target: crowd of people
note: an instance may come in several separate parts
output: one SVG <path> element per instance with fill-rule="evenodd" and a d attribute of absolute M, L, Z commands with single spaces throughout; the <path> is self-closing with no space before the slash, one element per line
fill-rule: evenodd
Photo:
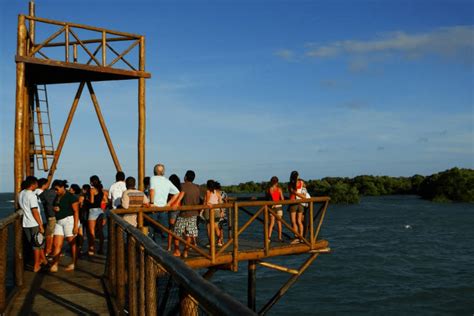
<path fill-rule="evenodd" d="M 196 176 L 194 170 L 188 170 L 185 174 L 182 183 L 176 173 L 166 179 L 164 164 L 157 164 L 153 170 L 154 176 L 144 178 L 144 191 L 136 190 L 136 178 L 126 177 L 122 171 L 117 172 L 114 182 L 107 191 L 97 175 L 90 176 L 89 183 L 82 186 L 75 184 L 68 185 L 67 180 L 54 180 L 50 186 L 47 179 L 29 176 L 22 182 L 22 189 L 18 197 L 19 205 L 23 212 L 23 230 L 27 241 L 33 251 L 33 271 L 37 272 L 43 268 L 56 273 L 65 240 L 69 246 L 71 255 L 71 262 L 65 267 L 65 271 L 74 271 L 78 257 L 83 255 L 94 256 L 96 252 L 96 239 L 98 239 L 98 254 L 104 253 L 104 227 L 106 223 L 106 214 L 109 209 L 151 207 L 171 207 L 172 211 L 166 212 L 168 229 L 187 241 L 181 250 L 179 240 L 157 228 L 150 231 L 150 237 L 156 240 L 160 237 L 167 240 L 167 249 L 175 256 L 188 257 L 189 248 L 188 244 L 196 244 L 199 231 L 198 223 L 202 221 L 206 224 L 208 239 L 214 230 L 218 248 L 224 245 L 224 233 L 223 224 L 227 222 L 225 208 L 215 208 L 215 205 L 227 203 L 227 195 L 216 180 L 207 180 L 205 194 L 194 181 Z M 308 197 L 303 180 L 300 179 L 297 171 L 292 171 L 288 188 L 290 200 L 303 199 Z M 282 242 L 282 223 L 283 209 L 281 204 L 276 204 L 271 207 L 268 235 L 270 239 L 275 225 L 277 226 L 278 241 Z M 303 230 L 304 204 L 290 204 L 288 209 L 293 229 L 302 236 Z M 278 178 L 274 176 L 270 180 L 266 195 L 267 199 L 276 202 L 285 200 Z M 137 227 L 137 214 L 125 214 L 124 220 Z M 198 206 L 207 206 L 202 210 L 179 210 L 179 206 Z M 163 212 L 156 212 L 153 216 L 154 220 L 162 222 Z M 300 243 L 297 233 L 291 243 Z M 211 227 L 210 215 L 214 214 L 214 227 Z M 84 246 L 87 236 L 87 247 Z"/>

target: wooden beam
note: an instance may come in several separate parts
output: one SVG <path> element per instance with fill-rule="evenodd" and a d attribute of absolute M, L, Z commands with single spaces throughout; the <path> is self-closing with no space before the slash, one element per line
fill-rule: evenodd
<path fill-rule="evenodd" d="M 298 275 L 293 275 L 267 303 L 258 313 L 260 315 L 265 315 L 269 310 L 289 289 L 298 279 L 302 274 L 311 264 L 318 256 L 319 255 L 317 252 L 316 254 L 312 254 L 303 264 L 300 268 L 299 271 Z"/>
<path fill-rule="evenodd" d="M 128 62 L 125 58 L 121 57 L 120 57 L 123 62 L 129 66 L 132 70 L 136 71 L 135 67 Z M 121 56 L 120 55 L 112 46 L 107 43 L 108 44 L 106 44 L 109 49 L 117 56 Z"/>
<path fill-rule="evenodd" d="M 298 274 L 299 272 L 298 270 L 287 268 L 282 266 L 267 262 L 259 261 L 257 261 L 258 264 L 265 267 L 276 270 L 292 274 Z"/>
<path fill-rule="evenodd" d="M 128 37 L 132 39 L 137 39 L 141 37 L 141 35 L 117 31 L 101 28 L 86 25 L 68 22 L 64 22 L 55 20 L 48 19 L 37 17 L 20 15 L 25 19 L 32 20 L 39 22 L 56 25 L 63 26 L 69 25 L 71 27 L 77 28 L 81 28 L 87 30 L 100 32 L 105 31 L 109 34 L 126 37 Z"/>
<path fill-rule="evenodd" d="M 111 155 L 115 166 L 117 171 L 122 171 L 122 169 L 119 162 L 117 157 L 109 134 L 103 117 L 94 91 L 91 82 L 87 81 L 87 85 L 97 116 L 103 132 L 105 138 Z"/>
<path fill-rule="evenodd" d="M 139 190 L 144 190 L 144 185 L 143 183 L 145 175 L 145 161 L 146 123 L 145 86 L 145 77 L 140 77 L 138 85 L 138 186 Z M 140 36 L 140 45 L 139 64 L 139 68 L 140 72 L 144 73 L 145 69 L 145 38 Z"/>
<path fill-rule="evenodd" d="M 102 73 L 106 73 L 120 75 L 130 77 L 130 79 L 146 78 L 150 78 L 152 74 L 141 71 L 136 71 L 106 67 L 97 66 L 82 64 L 66 63 L 62 61 L 50 60 L 46 60 L 30 57 L 25 57 L 17 55 L 15 59 L 17 63 L 22 62 L 30 64 L 34 64 L 48 66 L 81 70 Z"/>
<path fill-rule="evenodd" d="M 15 135 L 14 158 L 14 177 L 15 179 L 14 192 L 19 194 L 24 175 L 24 161 L 23 157 L 24 153 L 23 151 L 24 143 L 24 120 L 26 119 L 24 111 L 24 106 L 25 80 L 25 62 L 17 62 L 16 69 L 16 103 L 15 126 Z M 18 18 L 17 51 L 17 56 L 23 57 L 26 53 L 26 35 L 25 18 L 21 14 Z M 15 194 L 15 202 L 18 202 L 17 198 L 17 194 Z"/>
<path fill-rule="evenodd" d="M 269 250 L 268 256 L 265 256 L 264 249 L 257 249 L 246 251 L 239 250 L 236 258 L 238 261 L 259 260 L 263 259 L 263 258 L 308 253 L 312 251 L 310 247 L 303 243 L 292 245 L 287 245 L 280 247 L 274 247 Z M 230 252 L 226 252 L 216 257 L 214 265 L 209 259 L 202 257 L 186 258 L 186 264 L 194 269 L 195 268 L 203 268 L 231 263 L 233 262 L 233 254 Z M 324 249 L 328 247 L 328 242 L 325 240 L 320 240 L 315 243 L 314 250 Z"/>
<path fill-rule="evenodd" d="M 110 37 L 105 40 L 108 42 L 128 41 L 136 40 L 136 38 L 122 37 Z M 87 44 L 102 43 L 102 38 L 95 38 L 97 39 L 83 40 L 82 41 L 83 44 Z M 49 43 L 46 45 L 43 46 L 45 47 L 58 47 L 65 46 L 66 42 L 57 42 L 53 43 Z M 76 41 L 72 41 L 71 43 L 70 41 L 70 45 L 78 44 L 80 43 Z"/>
<path fill-rule="evenodd" d="M 96 63 L 99 66 L 101 66 L 100 62 L 96 59 L 94 55 L 92 54 L 75 33 L 71 28 L 70 32 L 76 40 L 77 41 L 78 41 L 80 45 L 86 52 Z"/>
<path fill-rule="evenodd" d="M 81 82 L 76 93 L 75 97 L 68 116 L 65 124 L 59 141 L 58 146 L 55 152 L 53 161 L 50 169 L 48 175 L 48 182 L 50 184 L 56 170 L 57 166 L 67 135 L 78 104 L 85 84 L 85 82 Z"/>
<path fill-rule="evenodd" d="M 140 41 L 135 41 L 135 42 L 131 44 L 128 48 L 115 58 L 107 67 L 110 67 L 114 65 L 118 60 L 123 59 L 123 55 L 124 56 L 130 52 L 134 47 L 140 43 Z M 105 62 L 104 65 L 105 67 Z"/>
<path fill-rule="evenodd" d="M 55 38 L 61 34 L 65 29 L 65 26 L 54 33 L 49 37 L 42 43 L 39 45 L 34 47 L 31 52 L 28 53 L 28 56 L 32 56 L 42 48 L 48 43 Z"/>

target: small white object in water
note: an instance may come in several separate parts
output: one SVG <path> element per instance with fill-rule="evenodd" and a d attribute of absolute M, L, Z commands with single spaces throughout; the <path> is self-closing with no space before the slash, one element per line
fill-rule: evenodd
<path fill-rule="evenodd" d="M 412 228 L 411 225 L 405 225 L 406 230 L 407 229 L 411 229 Z"/>

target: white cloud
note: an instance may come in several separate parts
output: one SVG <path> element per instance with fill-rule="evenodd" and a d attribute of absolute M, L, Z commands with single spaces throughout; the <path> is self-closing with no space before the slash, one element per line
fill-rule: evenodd
<path fill-rule="evenodd" d="M 310 48 L 306 52 L 307 56 L 315 58 L 328 58 L 346 54 L 353 55 L 365 55 L 369 54 L 390 52 L 395 53 L 402 53 L 411 58 L 429 54 L 435 54 L 447 57 L 463 56 L 468 58 L 472 64 L 473 60 L 472 56 L 474 49 L 474 26 L 455 26 L 438 28 L 430 32 L 411 34 L 400 31 L 382 34 L 379 38 L 370 40 L 349 40 L 337 41 L 323 45 L 311 44 L 306 46 Z"/>
<path fill-rule="evenodd" d="M 281 50 L 277 50 L 274 54 L 275 55 L 286 60 L 290 60 L 290 61 L 294 59 L 294 55 L 295 55 L 293 51 L 292 50 L 284 49 L 279 49 Z"/>

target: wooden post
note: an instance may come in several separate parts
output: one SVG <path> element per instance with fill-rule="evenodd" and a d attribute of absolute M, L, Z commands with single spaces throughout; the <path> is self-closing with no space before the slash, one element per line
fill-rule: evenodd
<path fill-rule="evenodd" d="M 65 28 L 65 60 L 68 64 L 69 62 L 69 25 L 66 25 Z"/>
<path fill-rule="evenodd" d="M 35 147 L 30 145 L 32 145 L 32 140 L 34 137 L 32 130 L 33 125 L 32 106 L 31 99 L 30 95 L 32 90 L 28 83 L 25 77 L 25 84 L 26 84 L 24 92 L 24 118 L 25 116 L 24 125 L 24 139 L 23 143 L 24 147 L 23 146 L 24 153 L 23 153 L 25 173 L 26 176 L 30 176 L 34 174 L 34 170 L 31 166 L 31 158 L 30 153 Z"/>
<path fill-rule="evenodd" d="M 111 155 L 115 166 L 117 171 L 121 171 L 122 169 L 119 162 L 117 157 L 109 134 L 103 117 L 94 91 L 90 82 L 91 81 L 87 81 L 87 85 L 97 116 L 103 132 L 105 138 Z"/>
<path fill-rule="evenodd" d="M 117 261 L 116 254 L 116 235 L 115 222 L 111 217 L 108 224 L 109 225 L 108 244 L 109 247 L 107 256 L 109 261 L 109 265 L 108 267 L 109 273 L 108 277 L 109 277 L 110 288 L 112 292 L 112 295 L 116 295 L 116 259 Z"/>
<path fill-rule="evenodd" d="M 7 296 L 6 287 L 6 282 L 3 281 L 6 280 L 7 266 L 7 256 L 8 234 L 8 226 L 0 229 L 0 280 L 3 280 L 0 283 L 0 313 L 4 313 L 6 306 L 6 300 Z"/>
<path fill-rule="evenodd" d="M 78 53 L 77 49 L 77 45 L 75 42 L 73 45 L 73 62 L 76 63 L 77 63 L 78 59 L 78 54 L 76 53 Z"/>
<path fill-rule="evenodd" d="M 145 144 L 146 138 L 145 134 L 146 128 L 146 120 L 145 89 L 145 78 L 139 78 L 138 87 L 138 189 L 142 191 L 144 190 L 144 185 L 143 183 L 145 175 Z M 145 39 L 142 35 L 140 38 L 139 69 L 141 71 L 145 71 Z"/>
<path fill-rule="evenodd" d="M 186 292 L 184 288 L 180 287 L 180 311 L 179 315 L 184 316 L 197 316 L 198 314 L 198 305 L 196 301 Z"/>
<path fill-rule="evenodd" d="M 51 183 L 52 178 L 56 169 L 64 144 L 66 138 L 73 118 L 81 96 L 85 83 L 86 82 L 81 82 L 76 93 L 75 98 L 72 105 L 64 127 L 59 141 L 57 149 L 55 151 L 54 158 L 50 170 L 48 174 L 48 183 Z"/>
<path fill-rule="evenodd" d="M 209 233 L 210 251 L 211 259 L 211 263 L 215 264 L 215 257 L 216 253 L 215 248 L 215 217 L 214 219 L 215 209 L 210 207 L 209 212 L 210 228 Z"/>
<path fill-rule="evenodd" d="M 314 212 L 314 204 L 315 203 L 311 202 L 309 204 L 309 229 L 310 239 L 311 249 L 314 249 L 315 240 L 314 239 L 314 220 L 313 216 Z"/>
<path fill-rule="evenodd" d="M 24 173 L 24 132 L 24 122 L 27 118 L 24 113 L 25 105 L 24 107 L 25 81 L 25 64 L 22 62 L 18 62 L 16 66 L 16 103 L 15 126 L 15 135 L 14 158 L 14 169 L 15 185 L 14 192 L 16 193 L 20 192 L 21 182 L 23 181 Z M 22 57 L 26 55 L 26 35 L 25 18 L 23 15 L 19 15 L 18 20 L 17 52 L 17 55 Z M 15 194 L 15 201 L 17 204 L 17 194 Z"/>
<path fill-rule="evenodd" d="M 15 249 L 14 267 L 15 275 L 15 284 L 19 287 L 23 286 L 24 274 L 24 269 L 23 246 L 23 236 L 22 221 L 22 217 L 20 216 L 15 220 L 14 227 Z"/>
<path fill-rule="evenodd" d="M 145 234 L 144 229 L 144 224 L 143 211 L 141 210 L 140 209 L 137 215 L 137 228 L 141 230 L 140 231 Z"/>
<path fill-rule="evenodd" d="M 125 306 L 125 272 L 126 274 L 125 267 L 125 251 L 124 238 L 123 236 L 124 232 L 121 226 L 117 224 L 115 240 L 116 238 L 116 250 L 117 248 L 116 256 L 117 260 L 116 261 L 117 266 L 116 270 L 117 284 L 117 301 L 119 310 L 122 311 Z"/>
<path fill-rule="evenodd" d="M 138 291 L 139 297 L 138 296 L 139 315 L 145 315 L 146 310 L 145 309 L 146 302 L 145 295 L 145 285 L 146 281 L 145 274 L 145 252 L 144 248 L 141 244 L 139 247 L 139 287 Z"/>
<path fill-rule="evenodd" d="M 232 268 L 234 272 L 238 272 L 238 250 L 239 246 L 238 239 L 238 226 L 239 228 L 238 221 L 238 203 L 236 202 L 234 203 L 233 216 L 233 232 L 232 230 L 233 236 L 233 261 Z"/>
<path fill-rule="evenodd" d="M 136 242 L 134 237 L 130 234 L 128 234 L 128 306 L 129 314 L 132 316 L 138 315 L 137 287 L 137 269 Z"/>
<path fill-rule="evenodd" d="M 268 207 L 266 204 L 264 207 L 264 252 L 265 256 L 268 256 L 269 254 L 269 226 L 268 228 L 269 222 Z"/>
<path fill-rule="evenodd" d="M 30 19 L 29 22 L 29 31 L 31 42 L 31 46 L 29 47 L 33 48 L 34 47 L 35 39 L 35 26 L 36 22 L 35 21 Z M 30 1 L 29 4 L 29 16 L 35 17 L 35 5 L 34 1 Z M 33 56 L 34 58 L 34 55 Z"/>
<path fill-rule="evenodd" d="M 248 306 L 251 310 L 256 311 L 256 261 L 252 260 L 251 260 L 249 261 L 248 262 Z"/>
<path fill-rule="evenodd" d="M 157 301 L 156 290 L 157 292 L 156 285 L 156 266 L 154 260 L 151 256 L 147 256 L 146 259 L 146 316 L 155 316 L 157 313 Z"/>
<path fill-rule="evenodd" d="M 106 65 L 106 47 L 107 49 L 106 42 L 106 30 L 102 31 L 102 62 L 102 66 L 105 67 Z"/>

